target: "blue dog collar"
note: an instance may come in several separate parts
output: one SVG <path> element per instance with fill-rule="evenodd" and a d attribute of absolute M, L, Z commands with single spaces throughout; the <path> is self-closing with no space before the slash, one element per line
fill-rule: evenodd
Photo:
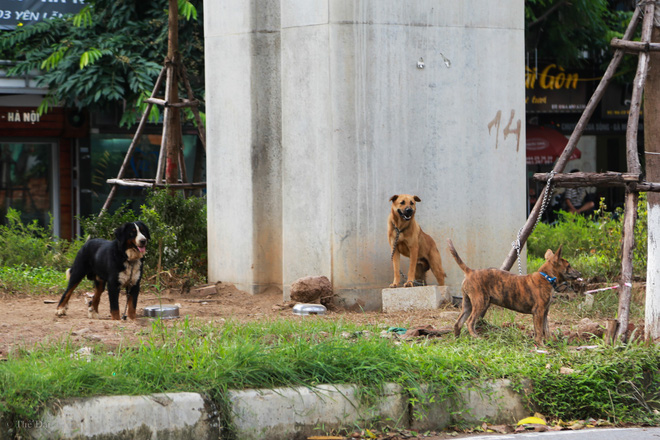
<path fill-rule="evenodd" d="M 543 272 L 538 272 L 554 287 L 552 288 L 556 288 L 557 287 L 556 280 L 557 282 L 557 278 L 555 277 L 551 277 L 545 273 Z"/>

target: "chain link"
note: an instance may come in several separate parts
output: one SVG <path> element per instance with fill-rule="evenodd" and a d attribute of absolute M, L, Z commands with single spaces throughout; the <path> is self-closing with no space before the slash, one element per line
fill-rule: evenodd
<path fill-rule="evenodd" d="M 547 181 L 544 194 L 543 199 L 540 210 L 535 223 L 532 228 L 532 232 L 534 231 L 541 219 L 543 214 L 548 206 L 549 202 L 552 192 L 552 180 L 555 174 L 556 174 L 554 170 L 549 173 L 550 174 Z M 513 243 L 512 241 L 512 246 L 516 249 L 517 255 L 519 274 L 522 275 L 522 269 L 520 253 L 521 253 L 521 238 L 522 228 L 520 228 L 517 234 L 517 238 Z"/>
<path fill-rule="evenodd" d="M 399 236 L 401 232 L 398 228 L 394 227 L 396 234 L 395 241 L 392 248 L 391 259 L 392 262 L 393 260 L 393 256 L 395 252 L 398 243 L 399 237 Z"/>

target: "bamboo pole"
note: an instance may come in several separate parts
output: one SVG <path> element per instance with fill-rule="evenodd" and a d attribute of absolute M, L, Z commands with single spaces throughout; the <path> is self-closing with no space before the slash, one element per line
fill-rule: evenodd
<path fill-rule="evenodd" d="M 205 129 L 197 106 L 193 106 L 192 109 L 195 119 L 197 126 L 200 139 L 202 143 L 204 149 L 206 152 L 206 144 Z M 181 63 L 181 75 L 183 78 L 185 86 L 187 91 L 188 97 L 191 101 L 194 100 L 194 96 L 193 91 L 188 78 L 187 69 Z"/>
<path fill-rule="evenodd" d="M 626 186 L 631 183 L 639 183 L 641 180 L 641 174 L 614 172 L 597 173 L 581 172 L 576 172 L 567 174 L 557 174 L 553 175 L 552 180 L 553 185 L 561 187 L 607 186 Z M 550 173 L 537 173 L 532 177 L 538 181 L 546 181 L 550 178 Z"/>
<path fill-rule="evenodd" d="M 179 171 L 179 153 L 182 148 L 181 121 L 179 107 L 166 107 L 167 117 L 165 121 L 167 133 L 167 140 L 166 147 L 167 159 L 165 173 L 165 179 L 167 183 L 177 183 Z M 170 75 L 170 81 L 168 85 L 169 96 L 166 96 L 166 100 L 170 103 L 174 104 L 179 103 L 178 86 L 178 68 L 180 61 L 178 34 L 178 0 L 169 0 L 168 44 L 168 58 L 172 64 L 169 70 Z"/>
<path fill-rule="evenodd" d="M 162 182 L 164 173 L 167 153 L 168 137 L 169 133 L 167 126 L 169 119 L 169 113 L 172 109 L 168 106 L 164 108 L 162 134 L 157 168 L 156 179 L 157 182 Z M 171 89 L 170 86 L 172 78 L 171 74 L 172 68 L 172 64 L 170 59 L 165 60 L 165 66 L 167 74 L 165 97 L 165 101 L 169 102 Z"/>
<path fill-rule="evenodd" d="M 152 179 L 139 180 L 135 179 L 107 179 L 107 183 L 118 185 L 127 186 L 147 188 L 165 188 L 165 187 L 177 189 L 196 189 L 206 187 L 206 182 L 188 183 L 185 182 L 168 184 L 163 183 L 159 183 Z"/>
<path fill-rule="evenodd" d="M 637 205 L 639 194 L 628 187 L 625 198 L 623 239 L 622 250 L 622 263 L 618 312 L 619 326 L 617 332 L 617 337 L 624 342 L 627 336 L 629 317 L 631 293 L 633 274 L 634 230 L 637 214 Z M 641 52 L 638 61 L 638 66 L 634 82 L 626 136 L 628 173 L 641 173 L 641 167 L 638 155 L 637 139 L 641 101 L 648 70 L 649 52 Z M 650 2 L 645 4 L 641 38 L 641 42 L 645 44 L 650 42 L 653 29 L 654 13 L 655 4 Z"/>
<path fill-rule="evenodd" d="M 559 173 L 563 171 L 597 105 L 601 99 L 624 55 L 623 49 L 616 49 L 615 53 L 603 77 L 589 101 L 576 126 L 562 154 L 553 169 L 554 172 Z M 527 239 L 532 232 L 540 213 L 541 208 L 546 191 L 548 191 L 547 185 L 542 191 L 525 224 L 521 229 L 519 234 L 520 240 L 520 246 L 523 247 Z M 633 35 L 641 14 L 640 8 L 637 7 L 623 37 L 624 40 L 630 40 Z M 507 271 L 511 268 L 516 258 L 517 254 L 516 248 L 513 246 L 500 268 Z"/>
<path fill-rule="evenodd" d="M 660 51 L 660 43 L 647 43 L 631 41 L 627 41 L 615 38 L 613 38 L 610 43 L 611 46 L 617 49 L 622 49 L 630 53 L 645 52 L 653 52 Z"/>

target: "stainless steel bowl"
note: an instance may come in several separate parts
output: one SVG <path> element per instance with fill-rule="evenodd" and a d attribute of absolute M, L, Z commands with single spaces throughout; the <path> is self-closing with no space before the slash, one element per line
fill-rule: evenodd
<path fill-rule="evenodd" d="M 293 313 L 297 315 L 305 316 L 306 315 L 324 315 L 327 311 L 326 307 L 320 304 L 312 304 L 298 303 L 293 308 Z"/>
<path fill-rule="evenodd" d="M 175 305 L 155 305 L 153 306 L 149 306 L 144 308 L 144 315 L 147 317 L 159 317 L 163 319 L 170 319 L 179 317 L 179 306 Z"/>

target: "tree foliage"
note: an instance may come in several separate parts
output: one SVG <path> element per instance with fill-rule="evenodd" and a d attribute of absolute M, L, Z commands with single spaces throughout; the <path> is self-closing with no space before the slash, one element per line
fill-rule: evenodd
<path fill-rule="evenodd" d="M 124 110 L 121 125 L 129 125 L 135 122 L 137 114 L 144 108 L 143 99 L 150 95 L 167 53 L 168 35 L 168 2 L 164 0 L 149 2 L 137 0 L 87 0 L 87 6 L 76 15 L 48 20 L 0 33 L 0 50 L 4 58 L 16 62 L 7 74 L 20 76 L 36 70 L 42 71 L 37 78 L 39 86 L 48 88 L 49 92 L 39 108 L 44 111 L 55 104 L 92 110 L 121 106 Z M 203 83 L 193 79 L 203 77 L 203 35 L 202 20 L 198 16 L 202 4 L 201 0 L 179 0 L 179 50 L 188 71 L 197 99 L 203 97 Z"/>
<path fill-rule="evenodd" d="M 556 60 L 559 64 L 568 67 L 581 67 L 588 62 L 605 63 L 611 59 L 610 40 L 615 37 L 621 38 L 630 20 L 634 6 L 631 1 L 611 0 L 525 0 L 526 46 L 527 53 L 536 50 L 539 58 Z"/>

